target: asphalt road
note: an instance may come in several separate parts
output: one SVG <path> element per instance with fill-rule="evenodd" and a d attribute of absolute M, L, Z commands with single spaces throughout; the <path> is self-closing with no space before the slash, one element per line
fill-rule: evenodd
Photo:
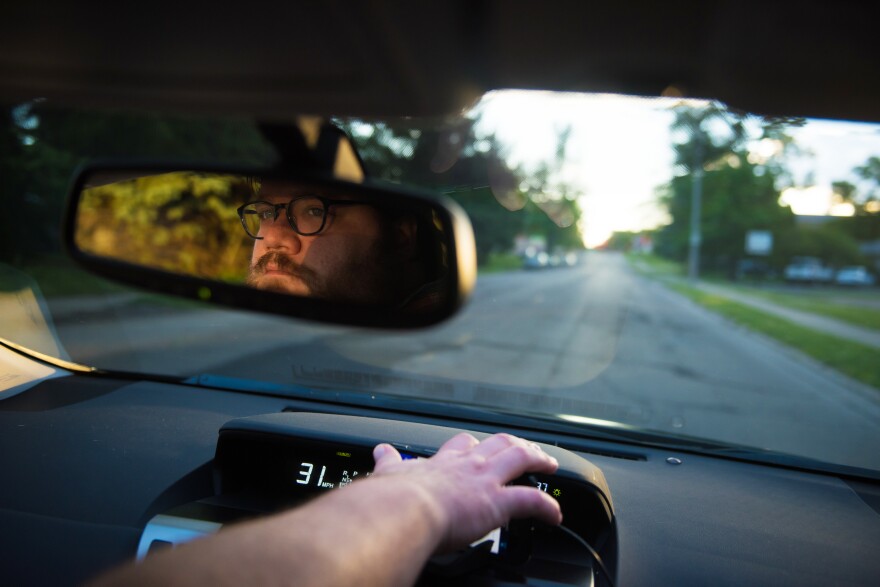
<path fill-rule="evenodd" d="M 287 320 L 237 312 L 123 306 L 77 320 L 61 320 L 57 329 L 72 359 L 109 368 L 185 375 L 209 373 L 230 377 L 259 378 L 277 383 L 388 392 L 473 403 L 485 406 L 626 423 L 633 426 L 797 454 L 856 466 L 880 468 L 880 392 L 848 379 L 768 339 L 735 326 L 661 286 L 632 272 L 620 255 L 595 252 L 578 267 L 481 276 L 473 300 L 459 316 L 444 325 L 416 334 L 397 334 L 315 326 Z"/>

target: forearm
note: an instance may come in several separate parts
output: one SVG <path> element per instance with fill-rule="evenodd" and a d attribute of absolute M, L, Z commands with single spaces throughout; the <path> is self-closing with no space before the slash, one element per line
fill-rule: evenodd
<path fill-rule="evenodd" d="M 200 541 L 157 555 L 146 563 L 121 569 L 102 578 L 100 585 L 125 584 L 231 585 L 252 584 L 279 585 L 411 585 L 444 533 L 442 514 L 425 491 L 405 479 L 365 479 L 321 497 L 307 507 L 302 507 L 271 518 L 248 523 L 225 530 L 208 540 Z"/>
<path fill-rule="evenodd" d="M 504 485 L 527 471 L 553 473 L 558 465 L 555 460 L 543 453 L 537 445 L 508 435 L 495 435 L 481 442 L 464 432 L 448 440 L 431 459 L 404 460 L 390 444 L 379 444 L 374 450 L 375 466 L 373 476 L 337 490 L 297 509 L 227 529 L 214 536 L 151 557 L 143 564 L 124 567 L 101 577 L 95 585 L 236 585 L 247 584 L 312 586 L 412 585 L 430 555 L 439 548 L 460 548 L 514 517 L 533 517 L 556 525 L 562 520 L 558 502 L 533 487 Z"/>

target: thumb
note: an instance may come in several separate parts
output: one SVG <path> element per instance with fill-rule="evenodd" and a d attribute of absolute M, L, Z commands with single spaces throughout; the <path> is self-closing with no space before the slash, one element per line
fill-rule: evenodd
<path fill-rule="evenodd" d="M 373 456 L 376 464 L 375 465 L 374 471 L 378 472 L 394 464 L 402 461 L 402 458 L 397 450 L 389 444 L 384 443 L 376 446 L 373 450 Z"/>

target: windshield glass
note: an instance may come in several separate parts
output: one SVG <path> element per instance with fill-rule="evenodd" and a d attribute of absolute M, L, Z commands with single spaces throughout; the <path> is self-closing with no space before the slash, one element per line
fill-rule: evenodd
<path fill-rule="evenodd" d="M 555 419 L 575 424 L 647 431 L 675 440 L 684 436 L 880 471 L 880 292 L 875 284 L 880 261 L 880 126 L 799 119 L 766 119 L 734 112 L 719 103 L 615 96 L 506 91 L 490 93 L 464 115 L 447 119 L 333 120 L 353 138 L 370 176 L 445 193 L 464 207 L 475 228 L 479 274 L 473 298 L 459 315 L 438 327 L 411 333 L 376 332 L 233 311 L 122 287 L 80 271 L 60 253 L 58 229 L 67 184 L 76 164 L 101 156 L 144 156 L 262 164 L 275 155 L 250 122 L 59 109 L 40 101 L 7 106 L 0 164 L 4 210 L 0 224 L 0 337 L 37 351 L 87 366 L 256 388 L 268 383 L 276 394 L 305 389 L 412 397 L 448 404 Z"/>

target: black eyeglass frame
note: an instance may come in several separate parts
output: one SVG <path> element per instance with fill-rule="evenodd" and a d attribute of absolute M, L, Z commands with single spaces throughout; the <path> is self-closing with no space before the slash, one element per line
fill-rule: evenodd
<path fill-rule="evenodd" d="M 262 240 L 264 237 L 253 235 L 248 229 L 244 212 L 245 208 L 254 204 L 263 204 L 274 208 L 273 222 L 277 221 L 279 210 L 285 209 L 288 222 L 293 231 L 302 236 L 313 236 L 322 232 L 326 225 L 327 214 L 329 210 L 330 206 L 349 205 L 371 205 L 366 202 L 350 200 L 337 200 L 314 195 L 308 195 L 295 198 L 287 202 L 275 204 L 262 200 L 256 200 L 245 203 L 237 209 L 237 212 L 243 227 L 248 236 L 256 240 Z M 320 201 L 324 208 L 325 213 L 321 220 L 321 225 L 317 230 L 310 232 L 304 232 L 300 230 L 291 214 L 292 205 L 296 202 L 304 199 L 315 199 Z"/>

